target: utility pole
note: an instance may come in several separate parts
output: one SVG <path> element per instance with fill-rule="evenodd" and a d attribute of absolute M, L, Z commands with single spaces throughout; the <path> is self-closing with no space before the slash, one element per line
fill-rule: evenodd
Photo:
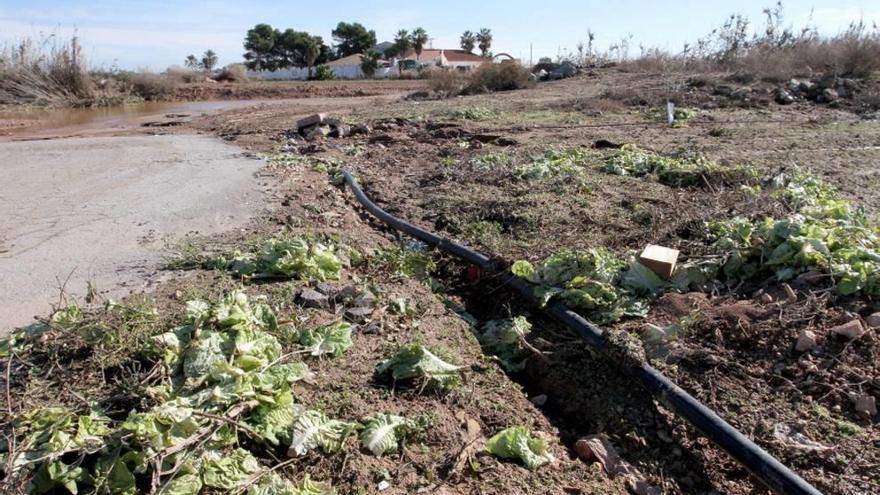
<path fill-rule="evenodd" d="M 530 42 L 530 62 L 529 66 L 532 67 L 534 66 L 533 59 L 533 44 L 534 43 Z"/>

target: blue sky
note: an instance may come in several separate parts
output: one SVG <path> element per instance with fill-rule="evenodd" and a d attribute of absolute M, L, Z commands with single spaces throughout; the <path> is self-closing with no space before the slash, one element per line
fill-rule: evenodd
<path fill-rule="evenodd" d="M 0 45 L 25 38 L 55 33 L 63 38 L 77 32 L 93 65 L 107 67 L 162 69 L 182 62 L 186 55 L 214 48 L 223 64 L 241 61 L 243 34 L 255 24 L 263 21 L 282 28 L 288 27 L 321 35 L 330 43 L 330 32 L 338 21 L 357 21 L 376 31 L 380 41 L 390 40 L 398 29 L 423 26 L 428 32 L 435 48 L 456 48 L 461 31 L 489 27 L 494 33 L 493 52 L 505 52 L 527 61 L 533 45 L 535 61 L 542 56 L 554 57 L 560 52 L 573 51 L 591 28 L 597 35 L 596 46 L 601 49 L 632 33 L 632 51 L 637 53 L 639 44 L 678 51 L 684 42 L 704 35 L 733 12 L 748 15 L 756 26 L 763 22 L 760 10 L 774 0 L 741 0 L 734 2 L 687 0 L 650 1 L 646 0 L 587 1 L 563 0 L 484 2 L 450 0 L 431 3 L 352 0 L 319 1 L 175 1 L 145 0 L 119 1 L 0 0 Z M 835 34 L 854 19 L 880 24 L 880 3 L 876 0 L 790 0 L 784 3 L 787 22 L 800 27 L 812 17 L 812 21 L 824 34 Z"/>

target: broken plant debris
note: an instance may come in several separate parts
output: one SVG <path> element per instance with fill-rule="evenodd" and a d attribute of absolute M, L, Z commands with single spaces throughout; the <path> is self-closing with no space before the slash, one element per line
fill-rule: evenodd
<path fill-rule="evenodd" d="M 240 276 L 252 278 L 294 278 L 302 280 L 334 280 L 339 278 L 342 264 L 339 254 L 339 248 L 331 243 L 297 237 L 282 239 L 271 239 L 265 242 L 259 252 L 246 252 L 236 251 L 229 255 L 216 257 L 211 264 L 215 267 L 225 270 Z"/>
<path fill-rule="evenodd" d="M 506 459 L 519 459 L 530 470 L 534 471 L 541 466 L 554 460 L 548 450 L 546 441 L 538 436 L 532 436 L 528 428 L 524 426 L 513 426 L 493 435 L 486 443 L 485 452 Z"/>
<path fill-rule="evenodd" d="M 485 350 L 498 358 L 504 369 L 510 372 L 522 371 L 525 367 L 529 356 L 526 346 L 525 338 L 531 330 L 532 324 L 523 316 L 501 320 L 491 320 L 484 323 L 478 335 L 478 339 Z"/>
<path fill-rule="evenodd" d="M 443 390 L 456 387 L 461 383 L 461 379 L 458 366 L 448 363 L 430 351 L 424 346 L 420 344 L 408 344 L 401 347 L 396 354 L 380 363 L 376 370 L 378 376 L 388 376 L 396 382 L 408 382 L 421 389 L 432 389 Z"/>

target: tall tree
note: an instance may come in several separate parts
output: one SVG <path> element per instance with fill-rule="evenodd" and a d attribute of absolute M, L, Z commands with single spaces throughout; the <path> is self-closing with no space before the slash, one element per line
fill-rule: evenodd
<path fill-rule="evenodd" d="M 276 42 L 272 54 L 273 61 L 276 68 L 301 67 L 305 67 L 302 55 L 302 51 L 306 43 L 308 34 L 303 32 L 299 32 L 289 28 L 282 31 L 276 31 Z"/>
<path fill-rule="evenodd" d="M 305 45 L 303 49 L 303 59 L 308 69 L 308 78 L 312 79 L 312 69 L 318 59 L 321 55 L 321 45 L 323 45 L 322 38 L 314 36 L 309 36 L 307 40 L 305 40 Z"/>
<path fill-rule="evenodd" d="M 373 48 L 376 44 L 376 36 L 375 31 L 367 29 L 359 23 L 351 23 L 339 22 L 337 26 L 332 32 L 332 36 L 336 44 L 337 56 L 341 58 L 347 56 L 365 52 Z"/>
<path fill-rule="evenodd" d="M 471 54 L 476 44 L 476 37 L 474 33 L 468 30 L 466 30 L 461 36 L 460 41 L 460 45 L 462 49 Z"/>
<path fill-rule="evenodd" d="M 198 59 L 193 54 L 189 54 L 185 60 L 185 66 L 192 70 L 196 70 L 200 67 L 200 63 Z"/>
<path fill-rule="evenodd" d="M 490 51 L 493 39 L 490 29 L 483 28 L 476 34 L 476 39 L 479 48 L 483 57 L 487 57 L 490 55 Z"/>
<path fill-rule="evenodd" d="M 428 41 L 428 34 L 423 28 L 419 27 L 414 29 L 411 36 L 411 41 L 412 47 L 417 55 L 417 59 L 419 59 L 425 45 Z"/>
<path fill-rule="evenodd" d="M 407 51 L 412 47 L 412 41 L 410 35 L 407 30 L 401 28 L 396 34 L 394 40 L 393 45 L 395 53 L 400 56 L 405 56 Z"/>
<path fill-rule="evenodd" d="M 244 55 L 246 67 L 252 70 L 271 70 L 274 64 L 273 57 L 273 49 L 275 45 L 276 34 L 278 31 L 273 29 L 270 25 L 261 23 L 256 25 L 247 32 L 243 47 L 247 50 Z"/>
<path fill-rule="evenodd" d="M 204 52 L 201 60 L 200 65 L 202 69 L 209 72 L 213 70 L 216 66 L 218 61 L 218 56 L 213 50 L 209 49 Z"/>
<path fill-rule="evenodd" d="M 361 62 L 360 67 L 365 77 L 369 78 L 373 77 L 378 67 L 378 62 L 381 55 L 377 50 L 370 49 L 360 56 Z"/>

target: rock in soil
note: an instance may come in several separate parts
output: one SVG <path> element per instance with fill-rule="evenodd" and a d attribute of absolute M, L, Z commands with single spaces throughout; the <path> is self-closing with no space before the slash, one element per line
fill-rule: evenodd
<path fill-rule="evenodd" d="M 868 418 L 872 418 L 877 415 L 876 397 L 870 395 L 862 394 L 855 399 L 854 404 L 856 412 L 861 415 Z"/>
<path fill-rule="evenodd" d="M 364 324 L 370 321 L 373 311 L 371 308 L 365 307 L 356 307 L 346 310 L 344 315 L 346 319 L 353 322 L 357 324 Z"/>
<path fill-rule="evenodd" d="M 352 307 L 357 308 L 371 308 L 375 306 L 375 297 L 372 293 L 367 291 L 357 296 L 351 303 Z"/>
<path fill-rule="evenodd" d="M 310 288 L 304 288 L 300 293 L 298 297 L 300 304 L 305 307 L 310 308 L 326 309 L 329 305 L 330 300 L 328 296 Z"/>
<path fill-rule="evenodd" d="M 327 137 L 331 132 L 329 127 L 319 125 L 309 130 L 305 135 L 306 140 L 311 141 L 318 141 L 323 139 Z"/>
<path fill-rule="evenodd" d="M 866 325 L 870 328 L 880 328 L 880 311 L 872 314 L 865 318 Z"/>
<path fill-rule="evenodd" d="M 775 100 L 778 104 L 785 105 L 791 104 L 795 101 L 794 97 L 786 90 L 782 88 L 777 88 L 774 94 Z"/>
<path fill-rule="evenodd" d="M 817 343 L 815 333 L 809 330 L 802 330 L 795 344 L 795 350 L 798 352 L 807 352 L 811 350 L 815 347 Z"/>
<path fill-rule="evenodd" d="M 657 495 L 661 493 L 657 488 L 650 486 L 636 468 L 622 460 L 614 447 L 607 438 L 601 435 L 591 435 L 577 441 L 574 446 L 574 450 L 580 458 L 586 462 L 599 462 L 607 474 L 612 478 L 619 476 L 624 478 L 629 489 L 637 495 Z"/>
<path fill-rule="evenodd" d="M 322 113 L 316 113 L 303 118 L 297 121 L 296 126 L 297 130 L 301 131 L 311 126 L 315 126 L 320 124 L 324 122 L 326 115 Z"/>
<path fill-rule="evenodd" d="M 545 394 L 540 394 L 530 399 L 532 403 L 539 407 L 545 405 L 549 397 Z"/>
<path fill-rule="evenodd" d="M 841 325 L 836 326 L 830 329 L 832 333 L 843 336 L 851 340 L 861 337 L 865 332 L 865 331 L 861 323 L 858 319 L 854 319 Z"/>

